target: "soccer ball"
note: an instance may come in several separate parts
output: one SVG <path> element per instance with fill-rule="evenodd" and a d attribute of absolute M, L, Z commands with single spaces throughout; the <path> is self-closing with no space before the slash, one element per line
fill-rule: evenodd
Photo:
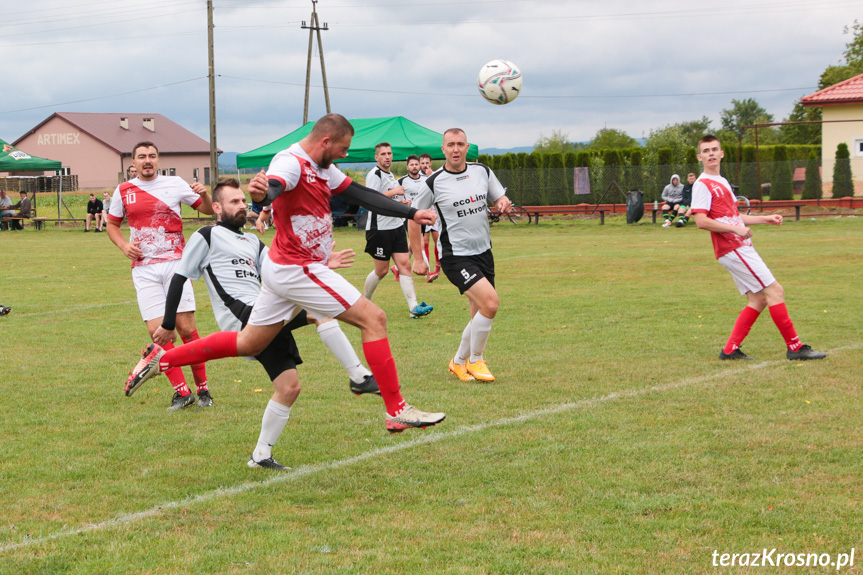
<path fill-rule="evenodd" d="M 509 103 L 517 98 L 522 88 L 522 74 L 516 65 L 506 60 L 498 59 L 487 63 L 481 69 L 478 76 L 478 90 L 485 100 L 493 104 L 500 105 Z"/>

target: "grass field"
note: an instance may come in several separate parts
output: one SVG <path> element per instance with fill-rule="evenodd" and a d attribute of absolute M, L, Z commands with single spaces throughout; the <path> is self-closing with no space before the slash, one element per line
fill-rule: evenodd
<path fill-rule="evenodd" d="M 391 341 L 406 399 L 422 409 L 446 411 L 448 419 L 435 429 L 388 435 L 379 398 L 349 394 L 346 375 L 310 327 L 295 334 L 306 363 L 299 367 L 303 391 L 274 455 L 293 470 L 281 474 L 246 468 L 271 386 L 261 366 L 233 358 L 207 364 L 216 407 L 167 413 L 171 393 L 165 377 L 151 380 L 132 398 L 124 397 L 121 386 L 147 339 L 136 305 L 128 264 L 104 234 L 84 234 L 80 228 L 0 233 L 0 303 L 14 307 L 0 322 L 2 338 L 0 457 L 0 573 L 146 573 L 676 573 L 751 572 L 752 568 L 714 566 L 715 554 L 760 552 L 838 554 L 857 549 L 855 564 L 839 572 L 860 574 L 863 418 L 860 375 L 863 365 L 859 293 L 863 219 L 825 218 L 755 228 L 755 245 L 786 289 L 788 307 L 803 341 L 830 355 L 821 362 L 789 362 L 768 313 L 757 322 L 743 348 L 759 361 L 727 364 L 716 357 L 745 301 L 713 257 L 707 232 L 650 225 L 626 226 L 618 216 L 601 228 L 595 220 L 493 227 L 501 306 L 485 356 L 498 379 L 494 384 L 461 383 L 445 370 L 467 320 L 466 300 L 443 278 L 431 285 L 417 281 L 418 298 L 436 306 L 428 318 L 409 321 L 402 291 L 388 278 L 374 296 L 388 314 Z M 358 263 L 344 274 L 358 286 L 371 268 L 361 232 L 337 230 L 337 247 L 357 250 Z M 196 285 L 200 333 L 216 329 L 203 283 Z M 770 573 L 837 572 L 837 567 L 785 567 L 768 567 Z M 343 328 L 359 350 L 358 331 Z"/>

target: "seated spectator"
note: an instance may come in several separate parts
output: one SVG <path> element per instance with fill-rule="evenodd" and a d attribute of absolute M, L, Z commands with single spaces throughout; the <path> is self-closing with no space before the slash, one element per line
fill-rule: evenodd
<path fill-rule="evenodd" d="M 105 225 L 107 225 L 108 214 L 110 209 L 111 197 L 108 192 L 103 192 L 103 201 L 102 220 L 100 228 L 104 228 Z"/>
<path fill-rule="evenodd" d="M 12 206 L 11 207 L 20 211 L 13 216 L 17 219 L 11 219 L 11 229 L 16 230 L 23 230 L 23 219 L 29 219 L 32 213 L 31 202 L 25 191 L 20 191 L 20 201 Z"/>
<path fill-rule="evenodd" d="M 87 212 L 84 232 L 89 232 L 91 220 L 95 220 L 97 227 L 95 231 L 98 232 L 102 232 L 103 212 L 104 207 L 102 201 L 96 198 L 91 192 L 87 206 Z"/>
<path fill-rule="evenodd" d="M 691 213 L 692 187 L 696 180 L 696 175 L 693 173 L 689 173 L 687 177 L 687 183 L 683 187 L 683 195 L 681 203 L 677 210 L 678 216 L 676 227 L 684 227 L 688 221 Z"/>
<path fill-rule="evenodd" d="M 8 222 L 4 219 L 8 216 L 14 215 L 14 210 L 8 209 L 12 207 L 12 200 L 6 195 L 6 191 L 0 188 L 0 230 L 4 230 L 8 229 Z"/>
<path fill-rule="evenodd" d="M 665 221 L 662 227 L 670 227 L 683 198 L 683 186 L 680 182 L 679 175 L 673 174 L 669 185 L 665 186 L 660 197 L 665 202 L 662 206 L 662 210 Z"/>

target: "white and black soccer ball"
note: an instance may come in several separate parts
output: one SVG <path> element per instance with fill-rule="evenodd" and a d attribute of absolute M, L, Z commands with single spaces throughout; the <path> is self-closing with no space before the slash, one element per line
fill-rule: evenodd
<path fill-rule="evenodd" d="M 517 98 L 522 88 L 522 76 L 518 67 L 510 61 L 498 59 L 487 63 L 481 69 L 478 76 L 478 89 L 483 98 L 492 104 L 501 105 L 511 102 Z"/>

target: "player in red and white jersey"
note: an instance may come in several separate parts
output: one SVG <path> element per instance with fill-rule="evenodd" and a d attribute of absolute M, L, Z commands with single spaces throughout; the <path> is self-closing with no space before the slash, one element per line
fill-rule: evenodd
<path fill-rule="evenodd" d="M 179 177 L 159 175 L 159 155 L 157 147 L 152 142 L 140 142 L 133 148 L 132 159 L 138 177 L 121 184 L 115 189 L 111 202 L 106 230 L 110 239 L 132 262 L 132 273 L 140 310 L 151 338 L 162 322 L 167 294 L 176 264 L 181 258 L 185 244 L 181 214 L 181 204 L 187 204 L 205 214 L 213 214 L 212 202 L 204 186 L 196 182 L 191 186 Z M 177 317 L 177 329 L 183 341 L 188 343 L 198 338 L 194 315 L 195 301 L 191 284 L 187 281 Z M 176 369 L 167 374 L 175 391 L 170 410 L 181 409 L 195 403 L 195 398 L 185 381 L 182 370 Z M 212 406 L 212 399 L 208 390 L 205 366 L 198 363 L 191 368 L 197 387 L 199 407 Z M 127 242 L 119 226 L 126 217 L 129 221 L 130 237 Z"/>
<path fill-rule="evenodd" d="M 258 355 L 280 331 L 285 320 L 291 320 L 302 308 L 315 317 L 332 317 L 360 328 L 365 357 L 378 385 L 386 407 L 385 425 L 390 432 L 400 432 L 406 428 L 428 427 L 443 421 L 445 413 L 427 413 L 407 404 L 401 396 L 397 372 L 387 337 L 385 313 L 342 277 L 326 265 L 333 244 L 330 200 L 333 194 L 341 194 L 351 201 L 385 216 L 409 218 L 420 224 L 432 224 L 436 216 L 432 210 L 417 210 L 390 199 L 375 191 L 355 183 L 333 166 L 333 161 L 346 157 L 354 132 L 353 126 L 341 115 L 330 114 L 320 119 L 304 139 L 274 157 L 266 174 L 260 173 L 250 182 L 249 191 L 253 201 L 272 205 L 276 231 L 275 239 L 261 268 L 262 288 L 247 324 L 241 332 L 221 332 L 166 352 L 154 344 L 146 360 L 136 367 L 126 384 L 127 390 L 135 388 L 158 372 L 179 366 L 225 357 Z"/>
<path fill-rule="evenodd" d="M 783 217 L 777 214 L 758 216 L 739 214 L 737 200 L 728 181 L 720 175 L 720 164 L 724 154 L 718 139 L 712 135 L 705 135 L 698 144 L 698 159 L 702 162 L 704 171 L 692 187 L 692 211 L 698 228 L 710 231 L 716 258 L 731 274 L 741 294 L 747 296 L 748 304 L 741 313 L 725 346 L 718 357 L 723 360 L 750 359 L 739 347 L 762 311 L 767 307 L 787 346 L 786 357 L 791 360 L 823 359 L 827 354 L 814 351 L 811 347 L 800 342 L 785 305 L 784 291 L 754 248 L 751 241 L 752 231 L 748 226 L 759 224 L 782 225 Z"/>

